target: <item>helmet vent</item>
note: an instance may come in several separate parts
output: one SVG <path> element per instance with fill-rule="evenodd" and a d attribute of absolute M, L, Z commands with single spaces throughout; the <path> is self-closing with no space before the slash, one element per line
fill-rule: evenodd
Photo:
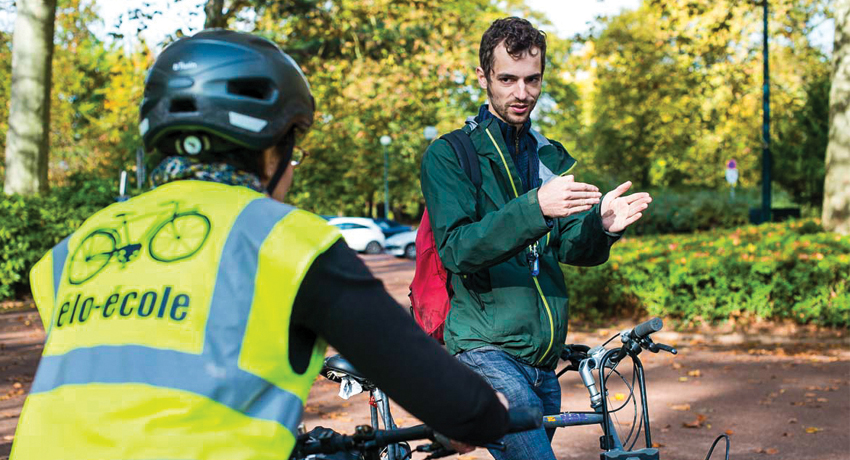
<path fill-rule="evenodd" d="M 190 113 L 197 112 L 197 107 L 194 99 L 188 98 L 184 98 L 180 99 L 172 99 L 169 109 L 169 113 Z"/>
<path fill-rule="evenodd" d="M 268 79 L 262 78 L 251 78 L 247 79 L 235 79 L 227 82 L 227 94 L 258 100 L 269 100 L 273 97 L 274 89 L 272 82 Z"/>

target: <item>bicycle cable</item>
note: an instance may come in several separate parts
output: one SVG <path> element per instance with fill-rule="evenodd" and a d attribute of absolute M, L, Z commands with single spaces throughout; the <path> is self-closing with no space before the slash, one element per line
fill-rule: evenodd
<path fill-rule="evenodd" d="M 729 436 L 725 434 L 720 434 L 714 441 L 711 446 L 705 459 L 706 460 L 710 459 L 714 449 L 721 438 L 725 438 L 725 446 L 726 450 L 725 455 L 725 460 L 729 460 L 730 441 Z"/>
<path fill-rule="evenodd" d="M 625 446 L 631 438 L 634 431 L 635 437 L 630 446 L 628 450 L 632 450 L 638 439 L 642 427 L 643 417 L 638 418 L 638 409 L 637 402 L 636 398 L 629 397 L 633 400 L 634 412 L 632 426 L 624 444 Z M 633 365 L 633 375 L 632 386 L 630 386 L 624 381 L 629 388 L 633 397 L 633 387 L 637 372 L 635 367 Z"/>
<path fill-rule="evenodd" d="M 609 411 L 609 413 L 614 413 L 619 411 L 625 407 L 628 403 L 634 399 L 634 394 L 633 389 L 634 381 L 631 386 L 620 373 L 614 369 L 610 370 L 619 376 L 624 383 L 629 389 L 629 396 L 622 404 L 622 405 L 615 409 Z M 606 379 L 606 389 L 607 387 L 607 377 Z"/>
<path fill-rule="evenodd" d="M 620 337 L 620 334 L 618 333 L 614 335 L 601 345 L 601 347 L 604 347 L 613 340 L 618 337 Z"/>

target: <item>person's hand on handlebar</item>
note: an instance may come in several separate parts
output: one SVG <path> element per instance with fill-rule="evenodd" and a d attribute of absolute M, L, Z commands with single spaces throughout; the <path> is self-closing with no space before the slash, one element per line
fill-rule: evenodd
<path fill-rule="evenodd" d="M 476 446 L 471 445 L 450 439 L 438 433 L 435 433 L 435 437 L 438 442 L 444 446 L 449 447 L 457 452 L 457 453 L 462 454 L 468 453 L 476 449 Z M 497 397 L 507 411 L 509 408 L 509 403 L 506 397 L 501 392 L 496 392 Z"/>

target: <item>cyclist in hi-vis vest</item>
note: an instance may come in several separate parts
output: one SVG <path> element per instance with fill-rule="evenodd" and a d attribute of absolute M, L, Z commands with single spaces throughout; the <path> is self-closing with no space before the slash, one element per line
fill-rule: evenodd
<path fill-rule="evenodd" d="M 140 112 L 140 128 L 146 149 L 160 164 L 151 173 L 152 191 L 100 210 L 45 256 L 31 271 L 32 290 L 47 334 L 44 352 L 17 428 L 11 457 L 16 460 L 239 459 L 280 459 L 289 457 L 310 387 L 319 372 L 328 342 L 410 413 L 452 439 L 479 445 L 501 438 L 508 426 L 507 411 L 487 384 L 422 333 L 342 240 L 336 229 L 317 216 L 281 203 L 303 154 L 295 148 L 296 135 L 310 127 L 315 106 L 308 83 L 297 64 L 271 41 L 248 34 L 214 29 L 178 41 L 166 48 L 149 71 Z"/>

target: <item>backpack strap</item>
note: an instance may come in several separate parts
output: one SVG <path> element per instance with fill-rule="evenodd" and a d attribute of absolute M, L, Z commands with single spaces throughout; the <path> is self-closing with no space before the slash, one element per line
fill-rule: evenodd
<path fill-rule="evenodd" d="M 479 165 L 478 155 L 468 134 L 462 129 L 457 129 L 440 137 L 447 141 L 453 149 L 465 174 L 471 181 L 476 188 L 480 188 L 482 181 L 481 173 Z"/>

